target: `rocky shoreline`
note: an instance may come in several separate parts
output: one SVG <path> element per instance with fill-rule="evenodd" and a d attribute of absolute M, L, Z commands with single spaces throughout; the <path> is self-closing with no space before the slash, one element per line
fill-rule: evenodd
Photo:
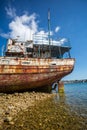
<path fill-rule="evenodd" d="M 84 79 L 80 80 L 63 80 L 63 83 L 67 84 L 72 83 L 86 83 L 87 81 L 87 79 Z"/>
<path fill-rule="evenodd" d="M 74 112 L 69 105 L 65 103 L 65 97 L 64 93 L 59 94 L 53 93 L 55 94 L 36 92 L 25 92 L 23 93 L 5 94 L 0 94 L 0 130 L 81 130 L 87 130 L 87 120 L 86 116 L 81 115 L 79 112 L 79 115 L 76 111 Z"/>
<path fill-rule="evenodd" d="M 2 128 L 2 124 L 7 122 L 8 124 L 12 125 L 14 124 L 13 119 L 17 114 L 18 113 L 21 111 L 24 111 L 28 108 L 35 105 L 38 101 L 42 101 L 47 99 L 53 96 L 55 94 L 44 93 L 36 92 L 38 93 L 34 92 L 26 92 L 22 93 L 18 93 L 10 94 L 6 94 L 0 93 L 0 128 L 1 126 L 0 130 Z"/>

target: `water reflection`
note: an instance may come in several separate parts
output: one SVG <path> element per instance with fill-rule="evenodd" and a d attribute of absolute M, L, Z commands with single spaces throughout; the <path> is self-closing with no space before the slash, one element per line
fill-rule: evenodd
<path fill-rule="evenodd" d="M 54 102 L 57 103 L 65 103 L 66 102 L 66 98 L 65 93 L 58 93 L 56 94 L 55 94 L 54 98 Z"/>

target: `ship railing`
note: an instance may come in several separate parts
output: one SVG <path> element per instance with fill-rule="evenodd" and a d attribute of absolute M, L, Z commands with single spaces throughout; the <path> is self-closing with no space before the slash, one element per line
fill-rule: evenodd
<path fill-rule="evenodd" d="M 52 40 L 54 39 L 50 38 L 50 45 L 49 43 L 49 39 L 48 35 L 33 35 L 33 41 L 35 45 L 37 44 L 39 46 L 38 53 L 40 57 L 41 48 L 45 45 L 47 45 L 46 50 L 47 50 L 48 48 L 51 59 L 53 57 L 51 56 L 59 58 L 63 58 L 64 55 L 65 58 L 70 57 L 68 58 L 72 57 L 70 55 L 70 50 L 71 48 L 69 39 L 63 38 L 57 39 L 59 40 Z M 52 49 L 56 48 L 54 47 L 57 47 L 56 51 Z M 67 54 L 64 54 L 65 53 Z"/>
<path fill-rule="evenodd" d="M 65 47 L 69 47 L 70 48 L 71 47 L 70 42 L 70 40 L 66 38 L 60 38 L 56 40 L 53 40 L 53 38 L 50 38 L 50 45 L 59 46 Z M 34 44 L 44 44 L 49 45 L 49 39 L 48 35 L 33 35 L 33 40 Z"/>

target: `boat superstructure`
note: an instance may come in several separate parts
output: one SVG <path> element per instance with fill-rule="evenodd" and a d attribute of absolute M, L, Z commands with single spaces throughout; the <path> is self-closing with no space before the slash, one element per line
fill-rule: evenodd
<path fill-rule="evenodd" d="M 0 58 L 0 92 L 22 91 L 27 90 L 32 88 L 43 87 L 51 86 L 54 82 L 58 82 L 59 81 L 66 75 L 67 75 L 73 71 L 75 59 L 71 58 L 70 55 L 70 51 L 71 47 L 66 45 L 66 46 L 54 44 L 52 40 L 51 45 L 47 44 L 47 39 L 43 40 L 40 36 L 40 40 L 37 41 L 36 39 L 32 41 L 32 40 L 24 42 L 12 39 L 8 39 L 7 45 L 5 53 L 5 56 L 1 57 Z M 64 57 L 66 52 L 67 56 L 68 54 L 68 58 Z M 42 43 L 41 41 L 42 39 Z"/>

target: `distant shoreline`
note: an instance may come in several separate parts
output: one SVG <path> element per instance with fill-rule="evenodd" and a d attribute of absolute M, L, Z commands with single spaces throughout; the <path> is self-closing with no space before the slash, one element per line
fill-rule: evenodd
<path fill-rule="evenodd" d="M 82 83 L 80 82 L 84 83 L 87 82 L 87 79 L 84 79 L 80 80 L 63 80 L 63 81 L 65 84 L 70 83 Z"/>

